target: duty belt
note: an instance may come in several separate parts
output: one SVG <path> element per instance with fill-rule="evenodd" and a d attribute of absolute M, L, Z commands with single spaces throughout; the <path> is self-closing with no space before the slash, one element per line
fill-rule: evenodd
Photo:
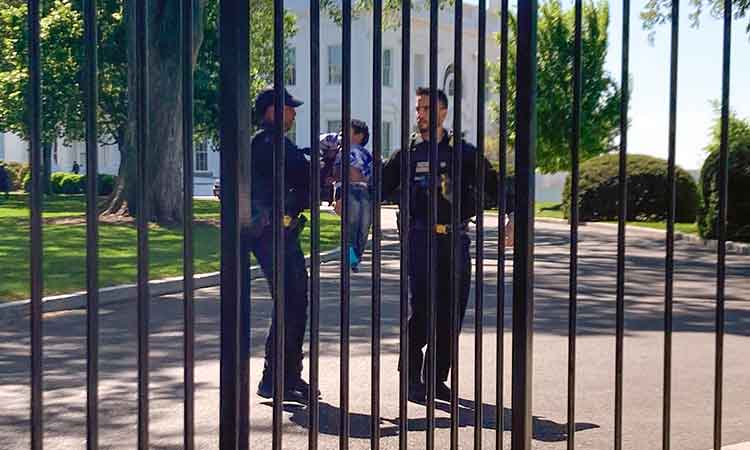
<path fill-rule="evenodd" d="M 438 235 L 447 235 L 454 231 L 454 227 L 450 224 L 436 224 L 434 228 L 434 232 Z M 466 231 L 468 226 L 467 223 L 462 223 L 455 227 L 455 231 L 460 232 Z M 412 227 L 416 230 L 429 230 L 426 226 L 415 225 Z"/>

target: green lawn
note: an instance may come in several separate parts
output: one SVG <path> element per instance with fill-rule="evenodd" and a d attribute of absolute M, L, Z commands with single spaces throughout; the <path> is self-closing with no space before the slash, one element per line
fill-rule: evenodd
<path fill-rule="evenodd" d="M 29 214 L 26 195 L 15 194 L 7 201 L 0 199 L 0 272 L 0 301 L 29 298 Z M 86 224 L 45 224 L 43 228 L 44 268 L 44 296 L 72 292 L 85 289 Z M 132 225 L 108 224 L 101 223 L 99 229 L 99 280 L 102 287 L 136 282 L 136 230 Z M 220 264 L 220 232 L 217 226 L 199 220 L 219 219 L 219 202 L 197 199 L 194 203 L 195 215 L 199 222 L 194 225 L 194 248 L 196 273 L 218 271 Z M 182 275 L 182 229 L 151 226 L 149 231 L 150 261 L 150 279 L 156 279 Z M 45 199 L 43 218 L 48 219 L 83 216 L 85 209 L 85 200 L 83 196 L 56 196 Z M 327 250 L 338 246 L 339 232 L 339 217 L 324 213 L 321 217 L 321 250 Z M 302 234 L 303 249 L 309 249 L 309 225 Z"/>
<path fill-rule="evenodd" d="M 556 202 L 538 202 L 536 205 L 536 213 L 537 217 L 554 218 L 563 219 L 562 206 Z M 627 223 L 630 225 L 643 227 L 662 230 L 666 230 L 666 221 L 632 221 Z M 675 229 L 676 231 L 689 234 L 698 234 L 697 223 L 675 223 Z M 616 223 L 616 221 L 612 221 L 608 223 Z"/>

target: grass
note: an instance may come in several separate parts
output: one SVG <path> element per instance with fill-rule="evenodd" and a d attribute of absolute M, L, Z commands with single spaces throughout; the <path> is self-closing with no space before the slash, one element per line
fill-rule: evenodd
<path fill-rule="evenodd" d="M 29 211 L 27 205 L 27 195 L 14 193 L 7 202 L 0 197 L 0 271 L 2 278 L 0 285 L 0 301 L 29 298 Z M 85 290 L 86 224 L 45 224 L 43 228 L 43 250 L 44 292 L 45 296 Z M 136 230 L 132 225 L 99 223 L 99 282 L 101 287 L 136 282 Z M 151 280 L 182 275 L 182 227 L 172 228 L 153 225 L 149 229 L 149 273 Z M 220 264 L 220 229 L 216 226 L 199 220 L 194 226 L 194 260 L 196 273 L 218 271 Z M 43 218 L 54 219 L 83 216 L 85 212 L 85 197 L 80 196 L 56 196 L 45 198 Z M 340 220 L 335 215 L 323 214 L 321 218 L 321 250 L 328 250 L 338 246 Z M 219 202 L 207 200 L 195 200 L 194 205 L 196 219 L 219 219 Z M 309 225 L 302 233 L 303 249 L 309 249 Z"/>
<path fill-rule="evenodd" d="M 537 217 L 564 219 L 562 211 L 562 205 L 557 202 L 537 202 L 536 207 L 536 213 Z M 666 230 L 666 221 L 629 221 L 627 225 L 630 225 L 661 230 Z M 690 234 L 698 234 L 698 230 L 697 223 L 675 223 L 675 231 Z M 617 221 L 607 221 L 604 223 L 617 223 Z"/>

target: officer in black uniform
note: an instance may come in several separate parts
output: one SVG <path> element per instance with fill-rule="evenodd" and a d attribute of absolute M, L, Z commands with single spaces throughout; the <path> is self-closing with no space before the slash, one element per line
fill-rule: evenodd
<path fill-rule="evenodd" d="M 309 386 L 302 378 L 303 343 L 306 326 L 308 301 L 307 294 L 308 276 L 299 237 L 306 220 L 300 213 L 309 206 L 310 192 L 310 165 L 301 149 L 285 137 L 284 142 L 286 159 L 285 174 L 286 188 L 284 220 L 285 244 L 284 253 L 285 331 L 284 351 L 285 383 L 284 399 L 288 401 L 307 402 L 309 398 Z M 272 226 L 274 169 L 273 159 L 274 149 L 274 103 L 275 91 L 271 88 L 263 91 L 256 97 L 253 114 L 261 129 L 253 136 L 251 144 L 252 200 L 250 235 L 242 238 L 248 240 L 248 246 L 261 266 L 269 285 L 273 279 L 273 230 Z M 263 398 L 273 398 L 273 363 L 275 356 L 273 343 L 276 323 L 272 322 L 266 341 L 264 371 L 256 393 Z M 293 125 L 296 114 L 295 109 L 303 103 L 294 98 L 285 90 L 283 121 L 283 129 L 286 133 Z"/>
<path fill-rule="evenodd" d="M 410 219 L 409 250 L 410 297 L 411 311 L 408 328 L 409 359 L 409 400 L 417 402 L 425 402 L 427 370 L 423 349 L 427 344 L 427 317 L 429 273 L 427 245 L 431 235 L 437 235 L 437 309 L 436 398 L 446 401 L 450 401 L 451 391 L 446 383 L 451 366 L 451 319 L 454 300 L 459 302 L 460 320 L 464 317 L 469 295 L 471 278 L 470 239 L 467 232 L 468 221 L 478 213 L 475 197 L 476 190 L 483 188 L 477 185 L 476 162 L 477 148 L 462 141 L 462 173 L 461 186 L 453 186 L 452 163 L 452 154 L 456 137 L 442 127 L 447 114 L 448 100 L 444 92 L 438 89 L 437 133 L 439 157 L 438 224 L 434 230 L 429 230 L 429 214 L 430 88 L 418 88 L 416 92 L 417 99 L 416 114 L 418 133 L 412 136 L 410 150 L 411 215 Z M 383 198 L 399 201 L 401 151 L 396 151 L 384 166 L 382 176 L 382 186 Z M 453 299 L 451 264 L 452 233 L 459 233 L 460 247 L 455 255 L 455 265 L 460 271 L 460 297 Z M 485 193 L 488 205 L 496 201 L 497 174 L 485 158 L 482 162 L 485 174 Z M 461 222 L 457 229 L 451 229 L 451 206 L 455 193 L 461 193 Z"/>

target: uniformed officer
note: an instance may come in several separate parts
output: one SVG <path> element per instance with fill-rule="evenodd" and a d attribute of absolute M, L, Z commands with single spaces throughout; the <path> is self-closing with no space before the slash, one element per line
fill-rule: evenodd
<path fill-rule="evenodd" d="M 427 344 L 427 316 L 429 271 L 427 246 L 429 238 L 436 234 L 437 248 L 437 291 L 436 330 L 437 336 L 436 371 L 436 398 L 446 401 L 450 401 L 451 391 L 446 383 L 451 366 L 451 319 L 454 300 L 459 302 L 460 322 L 464 317 L 469 295 L 471 274 L 470 241 L 467 231 L 468 222 L 479 210 L 475 200 L 476 190 L 483 187 L 477 185 L 476 160 L 477 148 L 462 140 L 462 171 L 461 186 L 453 186 L 452 157 L 456 137 L 442 127 L 448 111 L 448 99 L 443 91 L 438 90 L 437 132 L 439 159 L 438 223 L 435 229 L 429 230 L 429 215 L 430 89 L 422 87 L 416 90 L 416 118 L 418 133 L 413 134 L 410 149 L 411 209 L 409 243 L 409 262 L 411 315 L 408 323 L 409 400 L 422 403 L 426 396 L 425 382 L 427 373 L 423 349 Z M 384 198 L 398 201 L 400 186 L 401 151 L 397 151 L 385 165 L 382 174 L 382 190 Z M 459 234 L 460 246 L 455 255 L 455 266 L 460 272 L 460 298 L 453 298 L 451 266 L 451 246 L 453 233 Z M 488 161 L 484 159 L 485 192 L 488 203 L 495 203 L 497 196 L 497 175 Z M 456 229 L 451 228 L 451 206 L 456 192 L 461 194 L 461 222 Z"/>
<path fill-rule="evenodd" d="M 308 278 L 304 257 L 299 240 L 299 234 L 304 226 L 305 218 L 299 214 L 309 206 L 310 178 L 310 166 L 302 151 L 285 136 L 284 140 L 286 160 L 285 172 L 286 190 L 284 220 L 285 244 L 284 253 L 285 335 L 284 348 L 285 386 L 284 399 L 288 401 L 308 402 L 310 386 L 302 378 L 303 343 L 307 318 L 307 284 Z M 251 145 L 252 199 L 250 235 L 243 238 L 249 239 L 249 247 L 259 263 L 270 285 L 273 279 L 273 232 L 272 223 L 273 203 L 274 108 L 275 90 L 266 88 L 255 99 L 253 114 L 261 129 L 253 136 Z M 273 371 L 275 354 L 273 343 L 276 324 L 273 320 L 266 341 L 264 371 L 256 393 L 263 398 L 273 398 Z M 284 94 L 283 132 L 287 132 L 293 124 L 296 114 L 295 109 L 303 103 L 294 98 L 285 89 Z"/>

